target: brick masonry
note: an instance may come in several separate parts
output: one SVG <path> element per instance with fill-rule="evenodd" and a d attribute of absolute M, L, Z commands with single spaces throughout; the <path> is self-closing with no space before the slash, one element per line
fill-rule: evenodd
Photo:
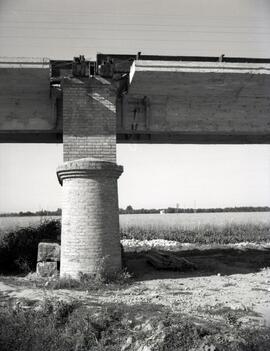
<path fill-rule="evenodd" d="M 119 270 L 121 267 L 121 252 L 119 230 L 117 179 L 122 172 L 122 167 L 109 162 L 99 161 L 91 159 L 80 159 L 80 160 L 69 162 L 58 168 L 58 176 L 63 185 L 62 228 L 60 269 L 60 275 L 64 276 L 68 275 L 76 279 L 79 272 L 91 274 L 97 272 L 104 257 L 107 271 Z"/>
<path fill-rule="evenodd" d="M 114 108 L 116 97 L 115 89 L 109 84 L 103 84 L 94 78 L 84 79 L 66 78 L 63 84 L 63 133 L 64 161 L 68 161 L 81 158 L 90 157 L 95 157 L 107 161 L 116 162 L 116 113 Z"/>
<path fill-rule="evenodd" d="M 70 78 L 63 81 L 63 124 L 64 164 L 57 169 L 58 178 L 63 187 L 62 224 L 61 245 L 60 276 L 70 276 L 77 279 L 80 273 L 95 274 L 104 260 L 107 271 L 113 271 L 121 269 L 121 253 L 119 229 L 117 179 L 123 171 L 122 167 L 116 165 L 116 119 L 115 106 L 116 92 L 110 84 L 104 84 L 94 78 L 82 79 Z"/>

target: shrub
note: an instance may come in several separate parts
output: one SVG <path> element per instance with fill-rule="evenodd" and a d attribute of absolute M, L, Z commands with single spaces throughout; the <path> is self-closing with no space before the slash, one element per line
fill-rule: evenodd
<path fill-rule="evenodd" d="M 208 350 L 223 351 L 268 351 L 270 347 L 270 337 L 269 328 L 241 328 L 222 323 L 201 321 L 196 323 L 186 316 L 168 311 L 162 306 L 147 304 L 130 306 L 118 304 L 119 305 L 86 306 L 75 300 L 69 302 L 46 299 L 38 308 L 25 310 L 21 307 L 0 309 L 0 351 L 7 351 L 102 351 L 137 350 L 150 349 L 154 351 L 173 351 L 177 350 L 188 351 Z"/>
<path fill-rule="evenodd" d="M 3 273 L 8 273 L 12 272 L 17 273 L 25 273 L 35 269 L 36 266 L 38 246 L 39 242 L 44 241 L 57 242 L 61 232 L 60 221 L 53 220 L 49 221 L 42 222 L 38 227 L 29 227 L 10 232 L 3 234 L 0 240 L 0 271 Z"/>

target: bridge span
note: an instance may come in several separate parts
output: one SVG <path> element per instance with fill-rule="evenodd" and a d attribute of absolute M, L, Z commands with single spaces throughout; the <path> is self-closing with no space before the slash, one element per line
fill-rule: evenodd
<path fill-rule="evenodd" d="M 98 54 L 95 61 L 87 60 L 82 56 L 69 60 L 32 59 L 24 58 L 18 59 L 0 58 L 0 143 L 63 143 L 64 162 L 57 170 L 58 179 L 63 188 L 61 255 L 60 276 L 68 275 L 76 278 L 80 272 L 92 274 L 96 271 L 103 257 L 107 257 L 107 270 L 115 270 L 121 268 L 121 252 L 119 234 L 117 179 L 124 169 L 116 164 L 116 143 L 190 143 L 224 144 L 232 143 L 270 143 L 270 59 L 213 57 L 122 55 L 110 55 Z"/>
<path fill-rule="evenodd" d="M 270 86 L 270 59 L 229 58 L 207 57 L 142 56 L 137 57 L 130 55 L 106 55 L 98 54 L 96 61 L 85 61 L 81 64 L 77 62 L 59 60 L 18 58 L 14 59 L 0 58 L 0 86 L 1 90 L 0 101 L 0 142 L 25 142 L 58 143 L 63 142 L 63 110 L 65 81 L 73 79 L 76 74 L 85 87 L 96 84 L 110 86 L 116 90 L 111 102 L 115 109 L 117 126 L 116 130 L 117 142 L 124 143 L 269 143 L 270 137 L 269 112 Z M 91 99 L 88 95 L 87 105 L 91 105 Z M 84 67 L 80 73 L 79 69 L 80 64 Z"/>

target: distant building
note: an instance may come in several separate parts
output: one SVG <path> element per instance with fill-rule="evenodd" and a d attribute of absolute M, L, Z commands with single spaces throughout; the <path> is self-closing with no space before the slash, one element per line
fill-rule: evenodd
<path fill-rule="evenodd" d="M 160 210 L 160 214 L 165 214 L 166 213 L 165 210 Z"/>

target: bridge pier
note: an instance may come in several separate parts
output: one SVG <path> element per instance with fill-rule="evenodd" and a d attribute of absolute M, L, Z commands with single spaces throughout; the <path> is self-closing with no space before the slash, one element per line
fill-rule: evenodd
<path fill-rule="evenodd" d="M 124 169 L 116 164 L 116 118 L 115 103 L 116 93 L 109 81 L 101 82 L 94 78 L 70 78 L 63 81 L 63 130 L 64 164 L 58 167 L 57 174 L 60 183 L 63 187 L 60 277 L 69 276 L 77 279 L 80 273 L 93 274 L 99 269 L 102 261 L 107 272 L 121 269 L 121 253 L 119 229 L 117 179 Z"/>

